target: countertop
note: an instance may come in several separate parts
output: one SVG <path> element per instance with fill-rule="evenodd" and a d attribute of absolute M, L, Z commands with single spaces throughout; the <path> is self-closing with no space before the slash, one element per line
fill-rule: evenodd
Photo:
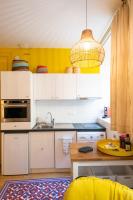
<path fill-rule="evenodd" d="M 98 123 L 74 123 L 73 125 L 76 129 L 78 132 L 83 132 L 90 131 L 94 132 L 93 131 L 97 132 L 98 131 L 105 131 L 106 130 L 105 127 Z"/>
<path fill-rule="evenodd" d="M 78 152 L 78 148 L 85 146 L 88 146 L 88 143 L 73 143 L 70 145 L 70 149 L 71 159 L 73 161 L 98 161 L 96 160 L 101 161 L 102 161 L 106 160 L 104 161 L 115 160 L 133 160 L 133 156 L 124 156 L 118 157 L 120 156 L 114 156 L 106 154 L 103 153 L 98 150 L 97 150 L 96 146 L 94 147 L 93 145 L 93 151 L 91 152 L 86 153 L 82 153 Z"/>
<path fill-rule="evenodd" d="M 108 118 L 101 118 L 103 117 L 97 119 L 97 123 L 98 123 L 105 127 L 106 128 L 110 128 L 110 124 L 111 122 L 110 118 L 106 117 Z"/>
<path fill-rule="evenodd" d="M 53 128 L 36 128 L 24 130 L 2 130 L 3 132 L 8 133 L 21 133 L 34 132 L 38 132 L 53 131 L 78 131 L 82 132 L 81 131 L 85 132 L 90 131 L 104 131 L 107 129 L 105 128 L 101 125 L 97 123 L 56 123 Z M 80 125 L 86 125 L 88 124 L 92 126 L 88 127 L 86 126 L 84 127 Z"/>
<path fill-rule="evenodd" d="M 53 128 L 48 127 L 50 128 L 34 128 L 29 131 L 71 131 L 75 130 L 75 128 L 72 123 L 56 123 Z"/>

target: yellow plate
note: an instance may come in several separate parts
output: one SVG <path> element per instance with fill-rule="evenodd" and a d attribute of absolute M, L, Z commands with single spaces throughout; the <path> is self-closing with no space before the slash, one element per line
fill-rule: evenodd
<path fill-rule="evenodd" d="M 97 146 L 98 150 L 106 154 L 112 155 L 115 156 L 133 156 L 133 146 L 131 150 L 132 151 L 127 151 L 124 149 L 120 148 L 120 145 L 119 140 L 115 140 L 108 139 L 104 140 L 101 140 L 97 142 Z"/>

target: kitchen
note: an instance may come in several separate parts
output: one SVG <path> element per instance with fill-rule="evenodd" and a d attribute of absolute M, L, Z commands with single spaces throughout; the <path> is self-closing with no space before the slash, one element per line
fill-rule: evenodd
<path fill-rule="evenodd" d="M 40 123 L 46 122 L 50 124 L 50 121 L 52 121 L 51 116 L 47 114 L 50 112 L 55 122 L 54 131 L 65 131 L 68 129 L 70 133 L 64 132 L 60 137 L 60 133 L 57 132 L 49 137 L 55 139 L 68 137 L 71 141 L 72 134 L 75 141 L 77 137 L 81 136 L 79 131 L 79 136 L 76 135 L 76 130 L 72 123 L 92 123 L 92 126 L 97 120 L 98 116 L 101 117 L 104 115 L 104 104 L 109 105 L 109 80 L 106 81 L 107 85 L 104 85 L 104 80 L 109 72 L 109 67 L 107 70 L 103 65 L 103 69 L 100 74 L 72 74 L 68 73 L 55 74 L 49 73 L 45 74 L 20 71 L 1 72 L 1 99 L 4 99 L 1 103 L 1 108 L 3 115 L 5 112 L 5 116 L 2 117 L 1 129 L 5 131 L 16 132 L 21 130 L 25 131 L 30 132 L 36 123 Z M 64 163 L 58 164 L 63 155 L 60 155 L 60 157 L 56 162 L 50 161 L 52 163 L 45 167 L 45 163 L 40 167 L 39 162 L 33 161 L 32 162 L 39 166 L 32 170 L 33 171 L 44 172 L 51 164 L 51 168 L 56 168 L 55 166 L 61 166 L 61 171 L 64 165 L 65 170 L 70 171 L 70 159 L 67 154 Z M 53 146 L 53 155 L 51 159 L 54 160 L 55 158 L 55 154 L 61 154 L 63 151 L 61 146 L 59 153 L 56 146 L 59 145 L 55 143 L 55 150 Z M 110 46 L 110 41 L 109 39 L 105 46 L 106 50 L 106 57 L 104 62 L 107 63 L 109 55 L 108 47 Z M 99 127 L 98 138 L 106 129 Z M 5 175 L 14 173 L 17 174 L 18 168 L 15 172 L 8 171 L 9 169 L 6 170 Z M 25 106 L 21 112 L 25 116 L 19 116 L 21 106 Z M 10 114 L 18 114 L 18 116 L 11 118 Z M 45 128 L 44 126 L 45 131 L 51 131 L 51 127 Z M 108 93 L 104 93 L 103 90 L 108 87 Z M 39 149 L 44 149 L 39 142 L 38 143 L 40 144 Z M 62 145 L 63 140 L 59 140 L 61 145 Z M 33 132 L 31 137 L 37 137 L 35 136 Z M 27 165 L 26 174 L 29 169 Z M 86 88 L 87 81 L 89 86 Z M 80 127 L 80 129 L 88 129 Z M 54 152 L 56 149 L 58 153 Z M 8 163 L 7 166 L 10 166 L 11 171 L 11 167 Z M 92 137 L 91 135 L 86 137 Z M 42 160 L 41 156 L 39 160 Z M 4 174 L 4 168 L 2 173 Z M 15 107 L 13 112 L 13 107 Z M 29 114 L 31 115 L 29 119 Z M 41 129 L 36 129 L 39 131 Z M 10 159 L 5 159 L 6 161 Z M 18 172 L 20 174 L 23 172 Z M 93 84 L 93 87 L 90 85 Z M 79 130 L 78 126 L 77 131 Z M 107 72 L 105 75 L 105 71 Z M 91 131 L 95 131 L 95 127 L 94 130 Z M 104 135 L 105 138 L 105 132 Z M 27 161 L 28 164 L 28 158 Z"/>
<path fill-rule="evenodd" d="M 95 131 L 96 137 L 100 138 L 105 138 L 105 128 L 99 126 L 94 124 L 97 119 L 92 119 L 94 123 L 90 123 L 86 120 L 81 121 L 79 117 L 73 121 L 70 116 L 70 112 L 76 103 L 79 112 L 80 103 L 83 111 L 83 105 L 87 110 L 91 103 L 91 107 L 102 99 L 97 90 L 99 83 L 98 79 L 99 75 L 53 74 L 33 74 L 30 72 L 13 72 L 1 72 L 1 98 L 3 99 L 1 102 L 2 117 L 1 128 L 4 133 L 2 136 L 3 146 L 2 154 L 3 160 L 2 174 L 7 175 L 24 174 L 28 173 L 28 159 L 27 161 L 27 167 L 26 171 L 17 169 L 18 161 L 16 166 L 11 166 L 9 158 L 14 157 L 14 159 L 17 157 L 22 158 L 19 154 L 18 145 L 14 145 L 14 152 L 10 154 L 12 146 L 10 150 L 10 138 L 8 143 L 8 135 L 16 144 L 16 133 L 14 137 L 14 132 L 23 133 L 24 139 L 28 136 L 25 132 L 30 133 L 29 138 L 29 142 L 31 145 L 31 155 L 27 157 L 31 160 L 31 170 L 33 161 L 33 169 L 37 170 L 41 170 L 49 168 L 70 168 L 70 156 L 68 155 L 68 149 L 69 142 L 76 141 L 76 137 L 80 139 L 79 135 L 81 131 Z M 85 95 L 84 92 L 82 97 L 82 90 L 80 96 L 81 99 L 77 98 L 76 91 L 78 91 L 78 86 L 82 89 L 81 84 L 83 84 L 83 88 L 87 78 L 90 83 L 93 81 L 96 86 L 93 90 L 93 94 L 92 95 L 88 87 Z M 52 93 L 50 97 L 47 97 L 47 93 L 45 89 L 49 87 L 50 80 L 58 80 L 59 84 L 52 84 Z M 51 152 L 53 151 L 50 162 L 45 163 L 45 157 Z M 53 97 L 54 93 L 59 87 L 64 86 L 58 95 L 58 100 L 57 98 L 57 94 Z M 35 146 L 38 144 L 37 150 L 41 149 L 42 153 L 35 152 Z M 88 132 L 91 133 L 92 140 L 97 140 L 92 132 Z M 24 82 L 28 83 L 22 89 L 22 83 Z M 83 127 L 82 123 L 86 123 L 89 126 Z M 56 115 L 56 106 L 60 115 Z M 25 157 L 20 163 L 25 163 L 26 163 Z M 46 145 L 50 143 L 53 145 L 48 146 L 46 151 Z M 66 89 L 65 83 L 68 87 L 69 82 L 71 86 Z M 82 78 L 78 84 L 78 77 Z M 15 160 L 13 160 L 11 164 L 15 165 Z M 66 152 L 66 156 L 63 156 L 63 151 Z M 64 113 L 61 113 L 60 108 L 63 109 Z M 22 133 L 20 137 L 20 143 L 22 140 Z M 53 85 L 56 87 L 53 93 Z M 48 131 L 46 136 L 46 132 L 42 133 L 42 131 Z M 24 149 L 24 144 L 22 143 L 23 151 Z M 65 88 L 65 97 L 63 92 Z M 23 164 L 19 165 L 23 168 Z M 62 118 L 62 122 L 59 118 L 58 117 Z M 40 142 L 35 142 L 40 139 Z M 76 84 L 77 89 L 74 88 Z M 87 114 L 86 119 L 89 118 Z M 48 85 L 46 81 L 46 80 L 48 80 Z M 17 87 L 15 86 L 17 81 Z M 48 98 L 52 98 L 49 101 Z M 60 144 L 60 149 L 58 150 L 59 146 Z M 40 162 L 36 160 L 38 158 Z M 53 162 L 55 157 L 55 163 Z M 64 157 L 64 163 L 62 162 Z M 42 161 L 44 158 L 44 164 Z M 64 146 L 62 147 L 63 142 Z M 9 150 L 6 148 L 9 147 Z M 62 164 L 60 161 L 61 158 Z M 45 144 L 43 144 L 45 140 Z"/>
<path fill-rule="evenodd" d="M 70 143 L 89 141 L 89 144 L 95 145 L 96 141 L 108 138 L 119 138 L 118 132 L 110 130 L 110 124 L 109 119 L 110 115 L 109 111 L 110 103 L 110 70 L 111 48 L 111 32 L 104 26 L 107 35 L 103 34 L 103 29 L 100 33 L 104 39 L 103 45 L 105 52 L 105 57 L 102 65 L 94 68 L 80 68 L 80 73 L 75 71 L 72 72 L 68 71 L 72 68 L 69 60 L 70 50 L 67 45 L 61 46 L 54 46 L 35 44 L 31 39 L 27 42 L 17 43 L 9 41 L 8 44 L 1 42 L 0 56 L 1 74 L 1 172 L 3 176 L 10 175 L 25 175 L 42 173 L 42 177 L 46 173 L 59 175 L 65 173 L 69 176 L 71 171 L 70 148 Z M 15 62 L 24 61 L 29 64 L 28 70 L 14 70 Z M 37 73 L 40 66 L 48 70 L 48 73 Z M 108 107 L 108 113 L 104 120 L 104 107 Z M 133 188 L 131 183 L 133 178 L 131 172 L 130 184 L 124 183 Z M 124 169 L 127 168 L 127 162 L 123 162 Z M 129 175 L 128 173 L 121 172 L 124 176 Z M 117 4 L 114 10 L 118 8 L 120 4 Z M 129 171 L 132 171 L 132 163 Z M 107 24 L 110 18 L 104 23 Z"/>

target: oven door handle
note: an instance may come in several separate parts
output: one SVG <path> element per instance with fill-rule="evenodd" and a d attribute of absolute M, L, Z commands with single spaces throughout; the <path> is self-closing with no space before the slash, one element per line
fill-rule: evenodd
<path fill-rule="evenodd" d="M 27 104 L 22 104 L 24 105 L 4 105 L 4 108 L 15 108 L 18 107 L 16 108 L 21 107 L 27 107 Z"/>

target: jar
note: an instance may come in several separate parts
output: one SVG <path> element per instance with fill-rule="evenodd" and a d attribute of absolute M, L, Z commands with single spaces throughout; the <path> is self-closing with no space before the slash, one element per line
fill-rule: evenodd
<path fill-rule="evenodd" d="M 48 73 L 48 67 L 46 66 L 38 65 L 36 69 L 36 72 L 39 73 Z"/>
<path fill-rule="evenodd" d="M 66 73 L 72 73 L 73 72 L 73 68 L 71 67 L 66 67 Z"/>
<path fill-rule="evenodd" d="M 80 67 L 73 67 L 73 73 L 80 73 Z"/>

